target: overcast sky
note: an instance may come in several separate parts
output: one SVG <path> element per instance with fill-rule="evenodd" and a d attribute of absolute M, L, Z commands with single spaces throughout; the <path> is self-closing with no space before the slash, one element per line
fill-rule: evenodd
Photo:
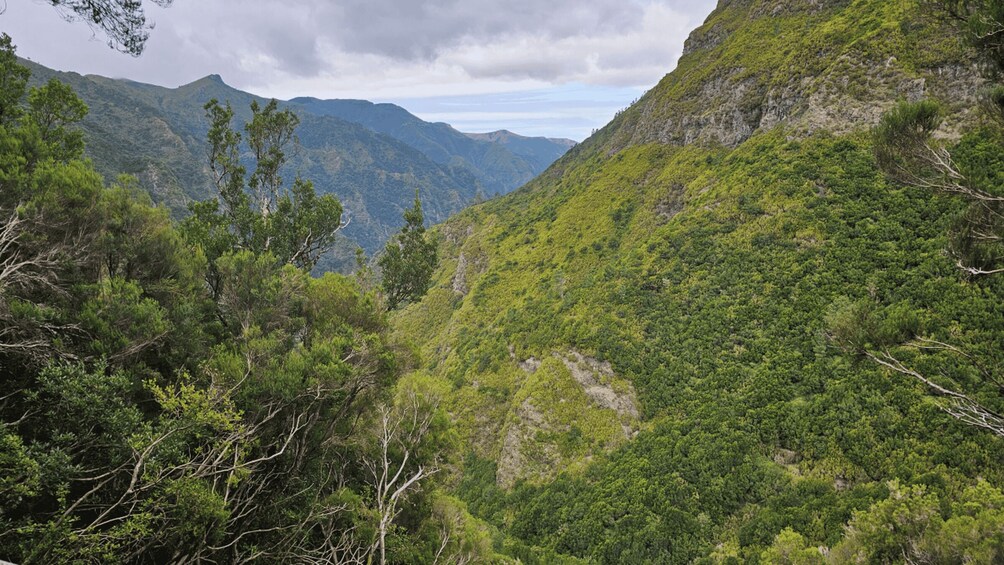
<path fill-rule="evenodd" d="M 523 134 L 582 139 L 655 83 L 675 66 L 686 37 L 713 10 L 716 0 L 355 0 L 177 0 L 166 10 L 147 2 L 147 19 L 155 25 L 143 55 L 137 59 L 109 49 L 103 37 L 82 23 L 66 23 L 45 0 L 0 0 L 7 8 L 0 18 L 0 29 L 12 36 L 20 55 L 55 69 L 108 76 L 174 87 L 214 73 L 234 87 L 267 97 L 357 98 L 397 103 L 426 120 L 447 122 L 464 131 L 487 131 L 505 128 Z"/>

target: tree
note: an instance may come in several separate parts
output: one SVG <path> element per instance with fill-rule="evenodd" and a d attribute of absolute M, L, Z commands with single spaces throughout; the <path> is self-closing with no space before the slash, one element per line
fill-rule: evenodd
<path fill-rule="evenodd" d="M 30 72 L 28 68 L 18 64 L 16 53 L 11 37 L 4 32 L 0 37 L 0 126 L 8 126 L 20 116 L 23 111 L 21 103 L 25 93 Z"/>
<path fill-rule="evenodd" d="M 1004 70 L 1004 6 L 998 0 L 937 0 L 946 10 L 949 15 L 961 24 L 965 38 L 993 67 L 993 73 L 999 73 Z"/>
<path fill-rule="evenodd" d="M 911 378 L 924 385 L 930 392 L 942 399 L 938 403 L 939 408 L 961 422 L 990 432 L 1004 438 L 1004 416 L 978 402 L 975 398 L 949 386 L 943 386 L 904 362 L 904 355 L 940 353 L 948 356 L 972 361 L 972 357 L 959 347 L 933 338 L 916 335 L 921 331 L 911 315 L 893 307 L 886 312 L 879 312 L 873 303 L 866 301 L 854 302 L 844 299 L 835 302 L 826 317 L 827 335 L 830 341 L 850 353 L 862 355 L 878 365 L 894 372 Z"/>
<path fill-rule="evenodd" d="M 887 482 L 889 496 L 866 509 L 855 511 L 848 525 L 844 539 L 834 547 L 829 556 L 830 563 L 999 563 L 1004 554 L 1004 511 L 1004 494 L 981 479 L 975 485 L 966 487 L 959 500 L 951 505 L 923 485 L 906 485 L 894 480 Z"/>
<path fill-rule="evenodd" d="M 376 421 L 371 428 L 372 437 L 365 438 L 363 466 L 367 473 L 367 482 L 372 490 L 374 509 L 376 513 L 376 535 L 370 549 L 382 565 L 387 563 L 387 537 L 392 530 L 394 521 L 401 513 L 404 501 L 422 486 L 423 482 L 440 470 L 440 452 L 449 441 L 449 426 L 447 417 L 440 407 L 445 390 L 441 384 L 421 375 L 412 375 L 409 379 L 400 383 L 393 404 L 381 406 L 376 415 Z"/>
<path fill-rule="evenodd" d="M 60 319 L 57 305 L 68 296 L 73 285 L 65 280 L 65 271 L 82 264 L 92 255 L 101 182 L 100 177 L 79 162 L 83 148 L 81 132 L 72 127 L 86 115 L 87 108 L 66 85 L 54 80 L 38 88 L 26 88 L 30 72 L 18 62 L 10 36 L 0 33 L 0 355 L 13 355 L 42 361 L 56 354 L 57 344 L 65 341 L 66 335 L 79 329 L 77 323 Z"/>
<path fill-rule="evenodd" d="M 95 31 L 100 30 L 107 36 L 109 47 L 134 56 L 139 56 L 145 47 L 152 26 L 147 25 L 145 12 L 142 0 L 47 0 L 67 22 L 84 21 Z M 166 7 L 172 4 L 173 0 L 150 0 L 156 5 Z"/>
<path fill-rule="evenodd" d="M 258 254 L 271 253 L 280 264 L 291 264 L 308 271 L 314 267 L 322 254 L 332 247 L 338 231 L 348 224 L 341 224 L 342 210 L 340 202 L 332 195 L 317 195 L 311 182 L 297 176 L 290 187 L 283 184 L 282 172 L 287 163 L 286 146 L 295 140 L 294 133 L 300 119 L 290 110 L 279 110 L 277 100 L 272 100 L 263 107 L 256 101 L 251 102 L 252 118 L 245 126 L 243 135 L 232 128 L 233 110 L 229 103 L 222 105 L 215 98 L 204 106 L 210 123 L 208 138 L 210 148 L 208 158 L 219 199 L 195 203 L 191 209 L 194 215 L 186 221 L 186 231 L 194 242 L 201 246 L 211 263 L 230 250 L 246 250 Z M 246 144 L 255 163 L 249 177 L 241 159 L 242 142 Z M 217 292 L 219 283 L 211 272 L 210 286 Z"/>
<path fill-rule="evenodd" d="M 790 528 L 785 528 L 776 536 L 772 545 L 762 553 L 760 562 L 781 565 L 820 565 L 826 562 L 823 555 L 817 548 L 809 546 L 803 536 Z"/>
<path fill-rule="evenodd" d="M 963 197 L 970 205 L 969 209 L 960 219 L 953 233 L 949 250 L 959 268 L 969 276 L 982 276 L 1004 272 L 1004 268 L 997 264 L 1003 253 L 1000 242 L 1004 236 L 1004 195 L 996 184 L 996 175 L 991 171 L 997 163 L 986 164 L 983 160 L 961 164 L 950 149 L 932 138 L 942 122 L 941 112 L 937 103 L 926 100 L 914 103 L 902 103 L 884 116 L 874 132 L 876 159 L 881 169 L 899 183 Z M 957 147 L 955 153 L 982 151 L 981 147 Z M 979 142 L 983 144 L 998 142 L 992 138 Z M 999 136 L 1001 131 L 990 131 L 990 135 Z"/>
<path fill-rule="evenodd" d="M 897 182 L 963 197 L 971 204 L 953 234 L 950 251 L 960 269 L 970 276 L 981 276 L 1004 272 L 997 264 L 1004 254 L 1000 247 L 1004 232 L 1004 195 L 994 170 L 1002 164 L 981 159 L 958 160 L 957 153 L 965 154 L 966 147 L 950 148 L 935 139 L 935 134 L 943 121 L 938 104 L 930 99 L 911 103 L 904 102 L 885 115 L 874 131 L 876 159 L 881 169 Z M 933 5 L 942 7 L 947 15 L 958 24 L 964 40 L 985 63 L 984 72 L 991 85 L 983 94 L 983 107 L 992 124 L 985 132 L 989 142 L 999 146 L 1004 132 L 1004 86 L 999 81 L 1004 65 L 1004 6 L 993 0 L 934 0 Z M 981 148 L 968 148 L 973 153 Z"/>
<path fill-rule="evenodd" d="M 378 264 L 382 272 L 382 285 L 387 297 L 388 308 L 393 309 L 406 302 L 420 299 L 428 290 L 437 261 L 437 250 L 435 242 L 427 238 L 420 201 L 416 192 L 414 207 L 404 212 L 405 225 L 400 233 L 387 244 Z"/>
<path fill-rule="evenodd" d="M 166 208 L 157 207 L 130 176 L 109 187 L 82 155 L 80 136 L 71 126 L 86 110 L 68 88 L 54 82 L 28 92 L 26 70 L 18 65 L 8 37 L 0 43 L 0 555 L 17 563 L 250 562 L 373 563 L 379 554 L 394 562 L 430 562 L 437 546 L 441 556 L 466 554 L 460 525 L 452 526 L 444 542 L 433 539 L 427 480 L 441 466 L 439 446 L 445 445 L 450 420 L 439 406 L 446 384 L 412 379 L 393 397 L 391 389 L 403 368 L 377 294 L 361 290 L 353 278 L 329 273 L 315 279 L 305 272 L 339 226 L 341 207 L 333 197 L 317 197 L 308 182 L 283 185 L 284 145 L 292 141 L 297 117 L 273 104 L 252 105 L 253 121 L 239 133 L 230 127 L 230 107 L 211 106 L 211 161 L 220 191 L 219 199 L 198 204 L 184 234 L 176 229 Z M 216 273 L 212 293 L 205 285 L 208 270 Z"/>

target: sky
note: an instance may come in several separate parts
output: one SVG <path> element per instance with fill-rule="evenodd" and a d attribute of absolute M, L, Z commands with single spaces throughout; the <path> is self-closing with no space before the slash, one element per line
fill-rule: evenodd
<path fill-rule="evenodd" d="M 51 68 L 175 87 L 217 73 L 231 86 L 265 97 L 355 98 L 399 104 L 424 120 L 448 122 L 461 131 L 480 132 L 507 129 L 525 135 L 584 139 L 675 68 L 686 37 L 713 10 L 716 0 L 365 0 L 176 0 L 167 9 L 145 1 L 148 23 L 153 25 L 144 53 L 138 59 L 109 48 L 103 35 L 82 22 L 67 23 L 47 0 L 0 0 L 0 30 L 11 35 L 20 55 Z"/>

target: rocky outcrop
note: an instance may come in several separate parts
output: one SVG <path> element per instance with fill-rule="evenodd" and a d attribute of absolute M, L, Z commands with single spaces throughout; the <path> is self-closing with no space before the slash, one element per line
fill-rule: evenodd
<path fill-rule="evenodd" d="M 654 211 L 660 224 L 668 222 L 683 210 L 685 205 L 684 193 L 686 188 L 680 183 L 674 183 L 670 191 L 655 204 Z"/>
<path fill-rule="evenodd" d="M 614 411 L 620 416 L 622 429 L 627 438 L 633 437 L 636 432 L 633 425 L 639 418 L 636 393 L 629 384 L 621 390 L 616 390 L 612 384 L 615 376 L 611 366 L 609 362 L 601 362 L 593 358 L 585 356 L 573 350 L 568 356 L 557 355 L 568 369 L 573 377 L 582 387 L 587 395 L 598 407 Z"/>
<path fill-rule="evenodd" d="M 855 6 L 848 0 L 722 0 L 708 21 L 689 36 L 678 69 L 617 118 L 597 140 L 607 146 L 608 155 L 630 146 L 655 142 L 672 145 L 699 145 L 735 147 L 755 134 L 783 125 L 794 136 L 810 135 L 821 130 L 842 134 L 874 126 L 895 101 L 930 97 L 945 101 L 949 116 L 943 135 L 951 136 L 972 119 L 969 113 L 982 84 L 979 72 L 963 52 L 953 53 L 951 45 L 931 43 L 943 52 L 933 57 L 916 57 L 917 46 L 898 52 L 907 43 L 884 37 L 899 30 L 879 27 L 869 32 L 856 29 L 852 18 L 841 19 L 845 9 Z M 760 41 L 736 33 L 748 20 L 777 19 L 777 26 L 809 25 L 810 20 L 817 31 L 825 21 L 833 21 L 836 28 L 855 30 L 833 34 L 824 42 L 788 40 L 793 56 L 761 58 L 755 54 L 757 49 L 777 49 L 766 35 L 764 45 L 735 43 Z M 916 12 L 900 24 L 909 28 L 943 25 Z M 950 30 L 931 29 L 927 33 L 931 37 L 944 37 Z M 910 55 L 914 60 L 902 62 L 896 56 Z"/>
<path fill-rule="evenodd" d="M 639 411 L 636 393 L 630 383 L 616 375 L 610 364 L 574 351 L 554 353 L 543 359 L 532 357 L 518 362 L 510 348 L 510 356 L 527 377 L 520 392 L 516 396 L 501 437 L 496 480 L 504 488 L 510 488 L 519 479 L 544 480 L 571 466 L 590 460 L 596 453 L 612 449 L 634 437 L 639 429 Z"/>
<path fill-rule="evenodd" d="M 692 33 L 690 35 L 685 42 L 682 55 L 686 56 L 696 51 L 707 50 L 716 47 L 722 43 L 728 35 L 727 32 L 721 24 L 714 24 L 706 28 L 699 28 Z"/>
<path fill-rule="evenodd" d="M 552 428 L 547 422 L 542 412 L 536 408 L 530 399 L 525 399 L 516 410 L 517 423 L 509 426 L 505 433 L 498 461 L 496 476 L 497 483 L 504 488 L 511 488 L 518 478 L 525 477 L 529 468 L 539 466 L 556 468 L 560 460 L 557 455 L 557 451 L 553 446 L 539 442 L 536 435 L 541 431 L 548 431 Z M 535 453 L 530 454 L 531 448 Z"/>
<path fill-rule="evenodd" d="M 456 270 L 451 285 L 454 292 L 462 296 L 466 295 L 469 289 L 466 282 L 468 265 L 465 252 L 461 252 L 459 256 Z"/>
<path fill-rule="evenodd" d="M 852 0 L 746 0 L 751 5 L 749 13 L 750 19 L 766 17 L 779 17 L 797 14 L 814 14 L 827 9 L 849 5 Z M 729 4 L 728 0 L 722 0 L 720 4 Z"/>
<path fill-rule="evenodd" d="M 541 361 L 532 356 L 527 359 L 519 362 L 520 369 L 527 373 L 531 374 L 537 371 L 541 365 Z"/>
<path fill-rule="evenodd" d="M 476 250 L 461 250 L 457 259 L 457 266 L 450 284 L 453 291 L 461 296 L 465 296 L 479 276 L 485 272 L 488 262 L 485 253 Z"/>

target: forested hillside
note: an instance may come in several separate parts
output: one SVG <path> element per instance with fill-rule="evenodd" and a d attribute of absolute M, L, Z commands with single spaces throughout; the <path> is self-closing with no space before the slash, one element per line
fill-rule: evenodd
<path fill-rule="evenodd" d="M 440 404 L 444 387 L 420 373 L 400 378 L 414 363 L 412 354 L 390 336 L 382 297 L 353 278 L 329 273 L 316 279 L 309 273 L 343 226 L 342 205 L 331 195 L 317 194 L 309 180 L 280 178 L 297 119 L 274 104 L 251 106 L 248 127 L 221 103 L 211 107 L 208 161 L 217 193 L 199 204 L 183 224 L 173 223 L 167 207 L 155 207 L 135 179 L 124 175 L 110 185 L 84 156 L 83 133 L 77 127 L 88 109 L 67 85 L 56 80 L 28 89 L 29 70 L 19 64 L 8 36 L 0 35 L 0 560 L 25 564 L 84 563 L 296 562 L 319 563 L 427 562 L 472 554 L 485 545 L 460 503 L 433 488 L 453 437 Z M 241 142 L 254 149 L 252 162 L 240 158 Z"/>
<path fill-rule="evenodd" d="M 563 155 L 574 144 L 571 140 L 523 137 L 507 132 L 496 132 L 492 134 L 465 134 L 444 123 L 427 123 L 394 104 L 376 104 L 362 100 L 322 100 L 302 96 L 289 101 L 314 114 L 332 116 L 363 125 L 372 130 L 392 137 L 418 150 L 435 163 L 468 172 L 477 179 L 485 195 L 505 194 L 526 183 Z"/>
<path fill-rule="evenodd" d="M 690 39 L 677 68 L 637 102 L 522 190 L 464 212 L 439 227 L 441 266 L 429 295 L 392 318 L 397 333 L 421 349 L 425 370 L 453 385 L 445 405 L 455 419 L 464 461 L 453 486 L 472 514 L 494 527 L 496 550 L 530 563 L 585 562 L 618 563 L 996 563 L 1004 559 L 1004 451 L 1000 352 L 1004 337 L 1001 266 L 1002 97 L 996 85 L 1003 15 L 996 1 L 724 0 Z"/>
<path fill-rule="evenodd" d="M 419 190 L 430 222 L 440 222 L 478 198 L 506 193 L 524 184 L 564 152 L 555 153 L 550 142 L 532 152 L 513 152 L 500 143 L 473 140 L 445 125 L 425 123 L 396 105 L 363 103 L 364 107 L 349 113 L 334 112 L 332 108 L 357 108 L 351 101 L 317 101 L 311 105 L 301 98 L 290 103 L 302 121 L 297 133 L 299 145 L 284 174 L 291 177 L 297 174 L 311 178 L 321 193 L 337 195 L 351 220 L 334 257 L 325 258 L 324 268 L 349 271 L 354 264 L 354 245 L 360 246 L 372 256 L 401 225 L 401 215 Z M 112 180 L 119 174 L 133 174 L 157 203 L 164 203 L 178 219 L 186 214 L 188 204 L 212 195 L 212 181 L 206 165 L 206 133 L 209 125 L 202 107 L 211 99 L 232 103 L 239 119 L 248 119 L 250 102 L 266 100 L 226 85 L 220 76 L 212 75 L 174 89 L 128 81 L 53 71 L 34 63 L 24 62 L 32 71 L 32 85 L 40 85 L 55 77 L 71 86 L 90 109 L 80 124 L 87 142 L 86 153 L 106 179 Z M 391 112 L 390 128 L 382 117 L 384 108 Z M 432 151 L 426 139 L 430 138 L 439 142 Z M 416 135 L 401 135 L 401 128 Z"/>
<path fill-rule="evenodd" d="M 1004 6 L 997 0 L 724 0 L 691 36 L 676 69 L 603 128 L 521 189 L 461 212 L 427 232 L 424 219 L 448 214 L 415 179 L 447 179 L 447 169 L 391 137 L 326 116 L 302 121 L 292 107 L 238 96 L 213 76 L 171 92 L 133 83 L 126 98 L 109 98 L 109 121 L 89 121 L 83 97 L 107 87 L 105 79 L 30 77 L 6 35 L 0 36 L 0 559 L 26 564 L 75 563 L 986 563 L 1004 563 L 1004 110 Z M 380 200 L 405 228 L 390 240 L 376 273 L 363 263 L 354 276 L 310 274 L 359 218 L 350 195 L 339 200 L 318 181 L 326 167 L 357 172 L 323 144 L 332 136 L 360 146 L 359 159 L 412 155 L 402 168 L 378 173 L 407 200 Z M 97 151 L 149 157 L 149 147 L 175 147 L 162 158 L 184 160 L 202 143 L 207 190 L 175 177 L 158 197 L 194 201 L 180 220 L 141 188 L 163 178 L 120 161 L 89 162 L 84 141 L 121 140 L 110 125 L 118 119 L 127 132 L 157 141 L 144 149 L 112 141 Z M 506 143 L 515 154 L 526 141 L 498 131 L 481 142 Z"/>

